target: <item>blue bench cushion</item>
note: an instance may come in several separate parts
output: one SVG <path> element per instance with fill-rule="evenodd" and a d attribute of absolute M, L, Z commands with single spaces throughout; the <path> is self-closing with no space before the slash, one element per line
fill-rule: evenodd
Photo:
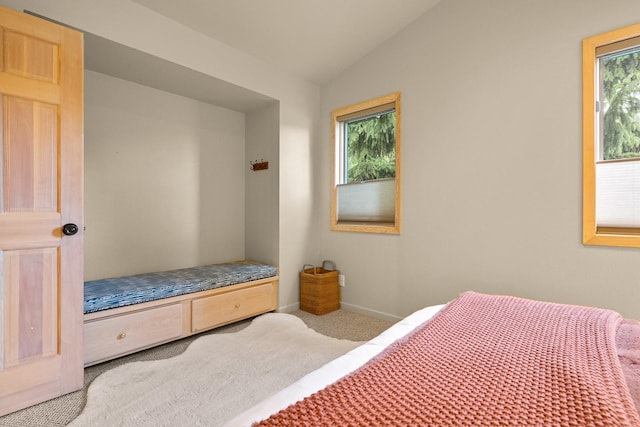
<path fill-rule="evenodd" d="M 196 292 L 267 278 L 277 276 L 276 267 L 247 261 L 237 261 L 228 263 L 216 264 L 169 271 L 140 274 L 130 276 L 102 279 L 84 282 L 84 313 L 89 313 L 181 295 Z"/>

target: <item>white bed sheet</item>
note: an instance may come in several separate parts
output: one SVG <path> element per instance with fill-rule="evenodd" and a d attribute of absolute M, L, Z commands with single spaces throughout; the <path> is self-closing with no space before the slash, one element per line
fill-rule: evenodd
<path fill-rule="evenodd" d="M 250 426 L 254 423 L 263 420 L 294 403 L 331 384 L 352 372 L 383 351 L 386 347 L 412 331 L 418 326 L 432 317 L 446 305 L 442 304 L 421 309 L 403 319 L 373 339 L 305 376 L 296 382 L 239 415 L 227 423 L 224 427 L 239 427 Z"/>

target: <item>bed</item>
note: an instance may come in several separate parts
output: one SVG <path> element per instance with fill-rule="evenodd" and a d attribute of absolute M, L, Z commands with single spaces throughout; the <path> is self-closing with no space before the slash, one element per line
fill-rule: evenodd
<path fill-rule="evenodd" d="M 85 282 L 84 301 L 84 365 L 88 366 L 198 333 L 233 322 L 277 309 L 278 276 L 276 267 L 248 260 L 236 261 L 174 270 L 95 280 Z"/>
<path fill-rule="evenodd" d="M 496 296 L 467 292 L 448 304 L 425 308 L 407 317 L 374 339 L 311 373 L 231 420 L 226 426 L 349 425 L 422 425 L 445 426 L 473 425 L 572 426 L 639 426 L 638 406 L 640 399 L 640 324 L 609 310 L 548 303 L 506 296 Z"/>

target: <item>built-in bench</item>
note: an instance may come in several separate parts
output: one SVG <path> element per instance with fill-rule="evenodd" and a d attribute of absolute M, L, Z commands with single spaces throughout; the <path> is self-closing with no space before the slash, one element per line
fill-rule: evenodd
<path fill-rule="evenodd" d="M 84 361 L 86 366 L 108 360 L 276 309 L 277 301 L 278 275 L 276 267 L 249 261 L 232 262 L 161 272 L 148 273 L 129 276 L 96 280 L 85 282 L 84 309 Z"/>

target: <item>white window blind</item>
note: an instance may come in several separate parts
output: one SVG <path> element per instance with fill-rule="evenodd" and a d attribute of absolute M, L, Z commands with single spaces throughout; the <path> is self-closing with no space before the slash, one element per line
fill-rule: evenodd
<path fill-rule="evenodd" d="M 393 223 L 395 219 L 395 191 L 396 183 L 394 178 L 377 180 L 337 185 L 337 221 L 343 221 L 366 222 L 388 222 Z"/>
<path fill-rule="evenodd" d="M 631 161 L 601 162 L 596 163 L 596 224 L 600 227 L 611 227 L 640 228 L 640 159 Z"/>

